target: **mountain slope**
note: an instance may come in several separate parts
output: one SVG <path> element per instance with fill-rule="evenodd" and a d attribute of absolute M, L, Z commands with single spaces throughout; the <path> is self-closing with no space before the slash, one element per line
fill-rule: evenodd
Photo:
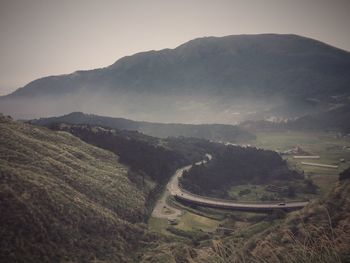
<path fill-rule="evenodd" d="M 127 177 L 128 168 L 118 162 L 117 156 L 111 153 L 87 144 L 66 132 L 54 132 L 47 129 L 15 122 L 8 118 L 0 116 L 0 221 L 1 226 L 0 257 L 0 262 L 89 262 L 94 259 L 107 260 L 111 262 L 120 262 L 131 261 L 130 251 L 135 251 L 146 234 L 143 229 L 130 223 L 139 222 L 144 218 L 145 208 L 145 194 L 134 185 Z"/>
<path fill-rule="evenodd" d="M 243 35 L 201 38 L 190 41 L 174 49 L 145 52 L 122 58 L 109 67 L 95 70 L 81 71 L 66 75 L 48 77 L 36 80 L 2 99 L 3 105 L 0 109 L 24 117 L 55 115 L 78 110 L 106 115 L 116 115 L 152 121 L 191 122 L 221 122 L 230 123 L 244 119 L 271 115 L 292 116 L 300 116 L 302 113 L 316 111 L 320 108 L 331 106 L 334 102 L 332 96 L 342 96 L 349 95 L 350 71 L 350 53 L 311 39 L 293 35 L 263 34 L 265 35 Z"/>

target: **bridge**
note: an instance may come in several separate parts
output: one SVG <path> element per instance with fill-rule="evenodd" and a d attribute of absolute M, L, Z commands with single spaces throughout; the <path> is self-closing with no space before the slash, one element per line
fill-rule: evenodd
<path fill-rule="evenodd" d="M 182 175 L 185 170 L 189 170 L 192 166 L 190 165 L 177 170 L 167 185 L 167 189 L 174 198 L 178 201 L 187 205 L 191 205 L 207 207 L 223 209 L 230 210 L 251 211 L 256 212 L 270 212 L 276 210 L 292 211 L 300 209 L 306 206 L 310 202 L 306 201 L 282 201 L 254 202 L 240 202 L 213 198 L 207 197 L 202 196 L 191 193 L 183 189 L 179 185 L 179 179 Z M 212 156 L 207 155 L 208 159 L 210 160 Z"/>

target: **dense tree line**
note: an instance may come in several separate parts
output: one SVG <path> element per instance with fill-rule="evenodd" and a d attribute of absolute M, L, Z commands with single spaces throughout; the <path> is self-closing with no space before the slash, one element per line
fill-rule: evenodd
<path fill-rule="evenodd" d="M 192 137 L 205 139 L 213 141 L 225 141 L 234 142 L 250 140 L 255 138 L 255 136 L 247 131 L 235 125 L 217 124 L 192 124 L 170 123 L 156 123 L 135 121 L 122 118 L 116 118 L 91 114 L 85 114 L 81 112 L 72 112 L 72 113 L 58 117 L 42 118 L 29 121 L 31 123 L 37 125 L 49 127 L 56 123 L 79 124 L 85 124 L 93 126 L 105 127 L 109 129 L 125 130 L 132 131 L 137 131 L 147 135 L 161 138 L 174 137 L 178 137 L 182 136 L 187 137 Z"/>
<path fill-rule="evenodd" d="M 235 184 L 247 183 L 262 184 L 275 179 L 282 179 L 302 178 L 297 172 L 289 170 L 286 163 L 276 152 L 268 150 L 264 150 L 251 147 L 246 148 L 235 146 L 227 146 L 215 154 L 210 162 L 203 164 L 193 166 L 189 171 L 184 173 L 181 182 L 182 186 L 189 191 L 199 194 L 210 195 L 224 197 L 229 187 Z"/>
<path fill-rule="evenodd" d="M 212 143 L 206 140 L 201 139 L 180 137 L 176 138 L 161 139 L 145 135 L 136 131 L 132 131 L 109 129 L 87 125 L 77 125 L 55 124 L 50 127 L 57 130 L 64 130 L 69 132 L 86 142 L 101 148 L 106 149 L 115 153 L 120 157 L 120 162 L 129 166 L 136 174 L 149 177 L 158 183 L 162 184 L 167 182 L 169 178 L 176 169 L 180 167 L 202 159 L 205 154 L 216 150 L 220 148 L 220 144 Z"/>

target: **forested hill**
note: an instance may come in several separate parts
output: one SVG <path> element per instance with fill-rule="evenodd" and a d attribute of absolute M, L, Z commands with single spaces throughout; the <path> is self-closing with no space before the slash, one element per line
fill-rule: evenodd
<path fill-rule="evenodd" d="M 196 165 L 191 168 L 188 172 L 184 172 L 181 183 L 185 189 L 200 195 L 210 195 L 216 197 L 226 197 L 227 191 L 230 187 L 239 184 L 263 184 L 277 180 L 290 180 L 303 178 L 298 173 L 289 169 L 286 162 L 274 151 L 258 149 L 251 147 L 246 148 L 235 146 L 227 146 L 219 152 L 214 155 L 212 160 L 206 164 Z"/>
<path fill-rule="evenodd" d="M 240 142 L 245 141 L 249 139 L 253 139 L 255 136 L 247 131 L 237 126 L 218 124 L 204 124 L 200 125 L 173 123 L 156 123 L 136 121 L 122 118 L 117 118 L 102 116 L 91 114 L 86 114 L 79 112 L 74 112 L 69 114 L 58 117 L 43 118 L 31 120 L 30 123 L 43 126 L 49 126 L 56 123 L 79 124 L 88 124 L 122 130 L 132 130 L 141 132 L 148 135 L 163 138 L 180 136 L 201 138 L 215 141 Z"/>

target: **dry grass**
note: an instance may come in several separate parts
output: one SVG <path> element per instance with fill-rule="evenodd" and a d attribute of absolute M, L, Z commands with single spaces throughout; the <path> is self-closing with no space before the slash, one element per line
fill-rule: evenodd
<path fill-rule="evenodd" d="M 260 244 L 260 249 L 264 249 L 263 253 L 253 253 L 246 250 L 242 247 L 217 241 L 213 243 L 213 248 L 206 256 L 197 262 L 238 263 L 306 263 L 341 263 L 341 257 L 337 247 L 335 239 L 329 232 L 330 229 L 326 230 L 313 225 L 305 229 L 306 236 L 301 239 L 297 238 L 293 233 L 289 232 L 285 238 L 287 238 L 291 240 L 287 247 L 281 247 L 281 243 L 270 241 L 266 241 Z"/>
<path fill-rule="evenodd" d="M 219 240 L 214 240 L 210 249 L 202 250 L 196 262 L 239 263 L 323 263 L 335 263 L 348 262 L 350 253 L 350 230 L 349 223 L 350 219 L 348 215 L 349 201 L 347 194 L 350 182 L 346 184 L 336 188 L 328 198 L 326 203 L 315 203 L 303 210 L 288 217 L 282 224 L 268 228 L 261 232 L 247 239 L 239 241 L 231 237 Z M 340 208 L 336 207 L 330 212 L 329 208 L 332 200 L 336 198 L 340 204 Z"/>

